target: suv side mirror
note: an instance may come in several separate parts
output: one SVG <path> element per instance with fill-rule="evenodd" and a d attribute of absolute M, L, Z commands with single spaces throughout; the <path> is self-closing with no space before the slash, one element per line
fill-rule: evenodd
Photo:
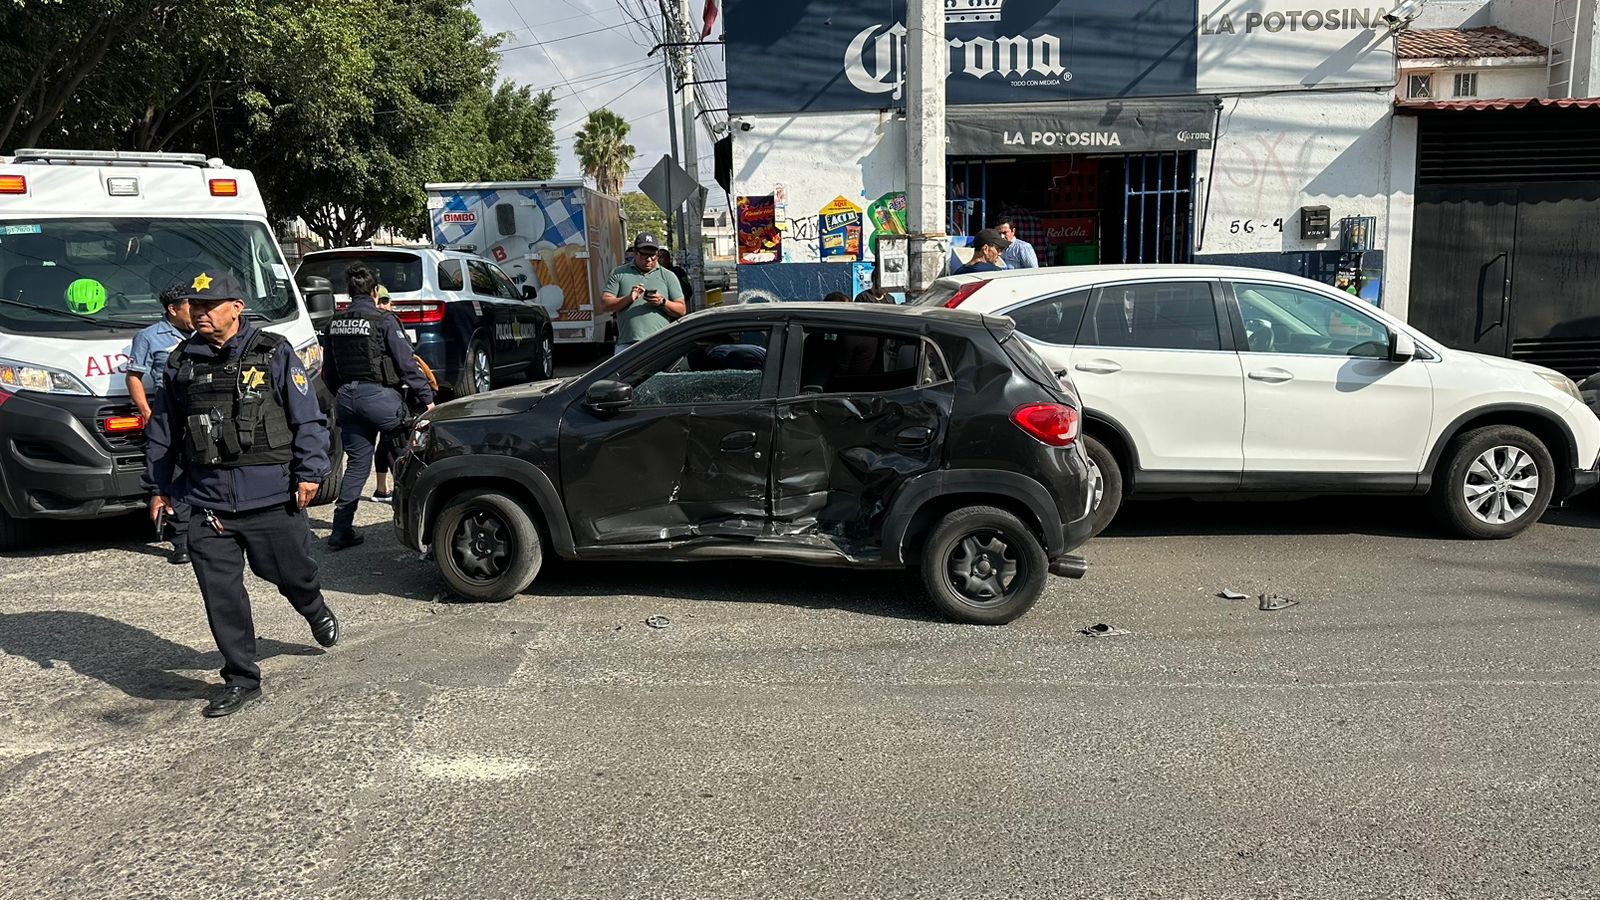
<path fill-rule="evenodd" d="M 634 403 L 634 390 L 631 385 L 613 380 L 603 380 L 595 383 L 588 389 L 586 400 L 588 405 L 596 411 L 614 411 L 626 408 Z"/>
<path fill-rule="evenodd" d="M 1389 347 L 1389 358 L 1391 362 L 1402 363 L 1411 361 L 1416 357 L 1417 351 L 1414 341 L 1407 333 L 1396 330 L 1391 332 Z"/>
<path fill-rule="evenodd" d="M 331 313 L 335 311 L 335 304 L 333 291 L 331 283 L 326 277 L 311 275 L 300 280 L 299 285 L 304 296 L 308 311 L 312 315 Z"/>
<path fill-rule="evenodd" d="M 537 289 L 531 285 L 523 285 L 521 289 L 521 298 L 525 301 L 535 301 L 537 298 Z"/>

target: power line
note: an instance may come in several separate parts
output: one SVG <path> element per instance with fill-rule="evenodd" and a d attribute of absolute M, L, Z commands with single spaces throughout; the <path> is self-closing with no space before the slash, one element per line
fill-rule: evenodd
<path fill-rule="evenodd" d="M 638 81 L 612 99 L 599 106 L 604 108 L 633 92 L 656 74 L 651 66 L 652 71 L 648 72 Z M 585 119 L 577 119 L 557 127 L 554 131 L 559 132 L 565 129 L 582 123 Z"/>
<path fill-rule="evenodd" d="M 547 45 L 561 42 L 576 38 L 612 31 L 627 27 L 632 23 L 624 22 L 597 29 L 562 36 L 543 41 L 534 35 L 534 43 L 518 45 L 504 48 L 497 48 L 496 52 L 504 53 L 536 46 L 542 49 Z M 518 12 L 519 18 L 522 13 Z M 529 28 L 530 34 L 533 30 Z"/>

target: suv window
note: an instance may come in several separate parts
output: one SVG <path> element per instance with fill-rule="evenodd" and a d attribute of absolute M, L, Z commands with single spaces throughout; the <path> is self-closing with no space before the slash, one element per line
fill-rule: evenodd
<path fill-rule="evenodd" d="M 1035 301 L 1008 314 L 1015 323 L 1017 330 L 1034 339 L 1052 344 L 1071 345 L 1076 343 L 1079 329 L 1091 292 L 1087 290 L 1079 290 Z"/>
<path fill-rule="evenodd" d="M 947 367 L 937 349 L 927 346 L 922 338 L 895 333 L 870 330 L 814 330 L 807 328 L 802 350 L 800 390 L 802 394 L 891 392 L 950 380 Z M 937 363 L 924 360 L 930 355 L 939 356 Z"/>
<path fill-rule="evenodd" d="M 460 261 L 455 259 L 446 259 L 439 262 L 437 272 L 439 291 L 464 291 L 465 284 Z"/>
<path fill-rule="evenodd" d="M 658 357 L 639 367 L 621 374 L 618 379 L 635 386 L 634 407 L 655 407 L 675 405 L 755 401 L 762 398 L 762 384 L 771 337 L 771 331 L 749 331 L 740 333 L 718 333 L 697 338 L 687 344 L 680 344 L 665 361 Z"/>
<path fill-rule="evenodd" d="M 490 270 L 494 278 L 499 296 L 514 299 L 521 299 L 521 292 L 505 273 L 497 267 L 489 266 Z"/>
<path fill-rule="evenodd" d="M 492 270 L 487 264 L 479 261 L 467 260 L 472 292 L 480 296 L 489 297 L 500 297 L 498 286 Z"/>
<path fill-rule="evenodd" d="M 336 293 L 346 292 L 346 272 L 354 264 L 361 263 L 376 273 L 381 284 L 394 293 L 422 291 L 424 271 L 421 258 L 412 253 L 377 251 L 376 252 L 342 253 L 308 256 L 299 267 L 296 277 L 319 276 L 328 278 Z"/>
<path fill-rule="evenodd" d="M 1084 322 L 1078 343 L 1091 346 L 1181 350 L 1220 350 L 1222 345 L 1210 282 L 1174 282 L 1111 285 L 1100 289 Z"/>
<path fill-rule="evenodd" d="M 1250 352 L 1264 353 L 1326 355 L 1383 358 L 1388 356 L 1389 331 L 1381 322 L 1351 306 L 1315 292 L 1281 285 L 1236 282 L 1233 286 L 1244 321 Z"/>

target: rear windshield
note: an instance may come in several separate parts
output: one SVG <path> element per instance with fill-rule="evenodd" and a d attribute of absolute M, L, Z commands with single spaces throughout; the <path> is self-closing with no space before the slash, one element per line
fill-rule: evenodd
<path fill-rule="evenodd" d="M 1062 377 L 1053 372 L 1032 346 L 1015 331 L 1010 329 L 1003 331 L 991 328 L 1000 341 L 1003 348 L 1017 368 L 1030 380 L 1059 396 L 1071 397 L 1070 393 L 1063 387 Z"/>
<path fill-rule="evenodd" d="M 163 318 L 159 293 L 176 284 L 189 285 L 201 274 L 231 273 L 242 282 L 247 316 L 276 323 L 295 317 L 300 312 L 277 242 L 263 223 L 245 220 L 122 217 L 118 218 L 0 219 L 0 300 L 0 331 L 16 334 L 43 334 L 98 338 L 117 331 L 136 331 Z"/>
<path fill-rule="evenodd" d="M 416 254 L 381 252 L 321 254 L 308 256 L 297 271 L 297 278 L 320 276 L 328 279 L 336 293 L 346 293 L 346 272 L 353 264 L 362 263 L 377 273 L 380 283 L 392 293 L 421 291 L 425 287 L 422 260 Z"/>
<path fill-rule="evenodd" d="M 912 306 L 943 306 L 954 297 L 958 289 L 958 285 L 940 279 L 908 304 Z"/>

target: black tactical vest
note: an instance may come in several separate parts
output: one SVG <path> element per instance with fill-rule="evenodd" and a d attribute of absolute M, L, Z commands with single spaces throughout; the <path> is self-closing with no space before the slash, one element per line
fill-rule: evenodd
<path fill-rule="evenodd" d="M 265 331 L 257 331 L 238 356 L 229 360 L 191 356 L 183 349 L 172 389 L 180 391 L 187 397 L 188 418 L 176 424 L 186 465 L 227 468 L 291 463 L 293 434 L 284 409 L 271 383 L 271 368 L 274 352 L 285 338 Z"/>
<path fill-rule="evenodd" d="M 396 388 L 402 383 L 396 366 L 384 341 L 383 323 L 391 314 L 377 310 L 352 310 L 336 315 L 330 322 L 328 330 L 329 349 L 333 357 L 334 371 L 341 385 L 355 382 L 369 382 Z"/>

